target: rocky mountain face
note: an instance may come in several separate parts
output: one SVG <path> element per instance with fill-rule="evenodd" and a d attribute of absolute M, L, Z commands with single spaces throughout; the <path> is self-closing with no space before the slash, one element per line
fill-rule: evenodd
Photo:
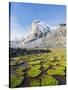
<path fill-rule="evenodd" d="M 50 48 L 55 47 L 65 47 L 66 43 L 66 25 L 65 24 L 61 24 L 55 28 L 53 28 L 43 22 L 36 20 L 34 20 L 31 25 L 29 29 L 29 31 L 27 36 L 24 40 L 23 38 L 20 40 L 15 40 L 10 43 L 10 46 L 13 48 L 19 48 L 17 47 L 22 48 L 45 48 L 43 47 L 47 48 L 50 47 L 48 48 L 52 47 Z"/>
<path fill-rule="evenodd" d="M 59 27 L 47 35 L 47 37 L 44 37 L 43 41 L 44 45 L 43 43 L 44 47 L 52 47 L 50 48 L 55 47 L 65 47 L 66 43 L 66 25 L 62 24 L 64 25 L 60 24 L 62 25 L 59 25 Z"/>
<path fill-rule="evenodd" d="M 32 22 L 32 24 L 30 28 L 29 34 L 27 38 L 29 40 L 31 40 L 41 38 L 44 36 L 46 36 L 49 31 L 50 33 L 50 29 L 49 26 L 42 22 L 38 21 L 37 22 L 36 20 Z"/>

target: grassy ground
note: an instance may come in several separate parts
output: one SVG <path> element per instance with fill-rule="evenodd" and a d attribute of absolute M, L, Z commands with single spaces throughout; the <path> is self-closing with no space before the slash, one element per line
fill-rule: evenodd
<path fill-rule="evenodd" d="M 66 52 L 65 48 L 54 48 L 56 49 L 51 49 L 52 52 L 40 54 L 34 54 L 22 56 L 19 56 L 13 59 L 15 60 L 10 62 L 10 67 L 14 66 L 12 65 L 16 65 L 18 64 L 22 61 L 26 62 L 26 63 L 29 65 L 24 67 L 22 64 L 22 66 L 18 66 L 18 67 L 15 71 L 14 75 L 10 75 L 11 77 L 10 82 L 11 86 L 10 84 L 11 87 L 16 87 L 20 85 L 22 81 L 23 82 L 25 79 L 23 78 L 26 78 L 28 75 L 29 80 L 30 78 L 29 84 L 30 82 L 30 86 L 41 86 L 54 85 L 58 85 L 62 83 L 60 80 L 61 79 L 57 79 L 54 77 L 52 76 L 65 77 L 66 75 Z M 62 80 L 62 81 L 66 81 L 64 80 L 66 79 Z M 26 74 L 26 77 L 25 76 Z"/>

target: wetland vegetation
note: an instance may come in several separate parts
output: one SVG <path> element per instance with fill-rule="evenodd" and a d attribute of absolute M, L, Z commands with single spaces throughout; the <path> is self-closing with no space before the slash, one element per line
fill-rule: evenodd
<path fill-rule="evenodd" d="M 56 85 L 62 85 L 66 84 L 66 52 L 65 48 L 53 48 L 48 51 L 50 52 L 45 52 L 45 50 L 43 50 L 44 52 L 45 53 L 41 52 L 42 49 L 39 51 L 38 52 L 36 48 L 36 52 L 35 54 L 35 49 L 33 50 L 32 48 L 32 54 L 30 50 L 29 52 L 31 53 L 27 54 L 29 53 L 22 54 L 22 53 L 18 55 L 15 55 L 15 58 L 14 55 L 10 59 L 10 87 L 14 88 L 15 87 L 26 87 L 37 86 L 41 86 Z"/>

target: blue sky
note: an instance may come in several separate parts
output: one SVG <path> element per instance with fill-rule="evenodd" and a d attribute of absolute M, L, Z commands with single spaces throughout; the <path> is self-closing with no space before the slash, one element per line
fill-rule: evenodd
<path fill-rule="evenodd" d="M 10 16 L 11 28 L 10 26 L 11 30 L 11 37 L 12 41 L 13 39 L 25 36 L 28 31 L 28 29 L 30 26 L 33 20 L 40 20 L 52 26 L 62 23 L 65 23 L 66 21 L 66 7 L 62 5 L 56 5 L 42 4 L 36 4 L 26 3 L 12 2 L 10 8 Z"/>

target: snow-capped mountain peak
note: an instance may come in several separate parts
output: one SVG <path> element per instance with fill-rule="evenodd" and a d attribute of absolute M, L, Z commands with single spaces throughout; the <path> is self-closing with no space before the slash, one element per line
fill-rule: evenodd
<path fill-rule="evenodd" d="M 29 33 L 27 37 L 28 41 L 33 39 L 40 38 L 47 35 L 48 32 L 50 32 L 50 27 L 46 24 L 41 21 L 37 20 L 34 20 L 31 25 L 30 28 Z"/>
<path fill-rule="evenodd" d="M 29 27 L 29 31 L 28 34 L 25 39 L 22 39 L 18 40 L 20 39 L 11 42 L 11 47 L 15 48 L 19 47 L 20 48 L 31 48 L 42 47 L 50 45 L 48 46 L 50 47 L 55 45 L 56 46 L 56 44 L 55 44 L 57 39 L 58 36 L 58 39 L 61 35 L 61 39 L 63 39 L 63 40 L 62 44 L 63 42 L 62 47 L 63 45 L 65 42 L 64 43 L 65 37 L 65 32 L 66 28 L 65 24 L 61 24 L 61 26 L 59 25 L 55 27 L 52 27 L 43 22 L 39 20 L 33 20 L 33 21 Z M 62 32 L 64 36 L 63 38 L 62 34 L 59 36 L 59 33 Z M 51 44 L 51 42 L 53 42 L 54 40 L 55 42 Z M 60 39 L 59 42 L 61 45 Z M 58 41 L 57 42 L 58 44 Z"/>

